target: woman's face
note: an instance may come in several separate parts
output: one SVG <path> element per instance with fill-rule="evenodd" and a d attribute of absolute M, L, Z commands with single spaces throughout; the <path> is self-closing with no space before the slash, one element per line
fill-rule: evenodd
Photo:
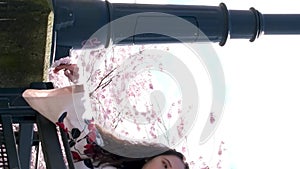
<path fill-rule="evenodd" d="M 172 155 L 162 155 L 157 157 L 156 157 L 149 161 L 144 165 L 142 169 L 183 169 L 185 168 L 184 164 L 182 160 L 176 156 Z"/>

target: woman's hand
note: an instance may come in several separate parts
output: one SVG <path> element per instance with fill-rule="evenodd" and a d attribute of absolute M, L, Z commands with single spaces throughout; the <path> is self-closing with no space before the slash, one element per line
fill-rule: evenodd
<path fill-rule="evenodd" d="M 52 70 L 55 72 L 53 73 L 56 73 L 61 70 L 65 71 L 64 72 L 64 74 L 67 78 L 68 77 L 69 80 L 75 83 L 75 81 L 76 83 L 79 77 L 78 70 L 78 68 L 76 64 L 62 64 L 60 65 L 54 68 L 56 69 Z"/>

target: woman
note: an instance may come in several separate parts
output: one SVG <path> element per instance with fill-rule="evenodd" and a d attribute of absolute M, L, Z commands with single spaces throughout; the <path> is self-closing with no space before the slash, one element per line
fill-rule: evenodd
<path fill-rule="evenodd" d="M 110 133 L 101 126 L 96 124 L 90 119 L 83 122 L 81 118 L 87 110 L 82 106 L 74 106 L 82 103 L 83 93 L 83 85 L 75 85 L 61 88 L 46 90 L 40 90 L 28 89 L 22 95 L 32 108 L 36 110 L 63 129 L 68 134 L 69 142 L 73 157 L 75 162 L 84 162 L 85 166 L 89 168 L 104 168 L 109 166 L 119 169 L 188 169 L 189 167 L 185 160 L 184 156 L 180 153 L 163 145 L 147 143 L 138 143 L 120 139 Z M 57 72 L 63 70 L 65 75 L 69 80 L 73 81 L 78 78 L 78 67 L 74 64 L 64 64 L 56 67 L 53 72 Z M 70 114 L 73 112 L 77 112 L 74 114 Z M 138 158 L 136 154 L 140 155 Z"/>
<path fill-rule="evenodd" d="M 89 159 L 84 160 L 84 164 L 89 168 L 92 168 L 101 166 L 100 168 L 119 169 L 189 169 L 188 165 L 185 161 L 184 156 L 180 153 L 172 149 L 170 149 L 167 151 L 152 157 L 146 158 L 130 158 L 118 156 L 111 153 L 107 152 L 104 153 L 105 150 L 101 149 L 102 148 L 100 147 L 94 149 L 98 149 L 99 153 L 98 155 L 102 154 L 103 152 L 105 155 L 102 159 L 100 158 L 96 161 L 92 162 L 92 161 L 93 160 Z"/>

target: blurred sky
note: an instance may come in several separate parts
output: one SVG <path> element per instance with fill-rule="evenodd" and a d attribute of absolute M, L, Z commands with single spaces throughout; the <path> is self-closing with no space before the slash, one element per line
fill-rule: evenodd
<path fill-rule="evenodd" d="M 226 103 L 222 120 L 214 137 L 224 141 L 226 145 L 227 153 L 226 159 L 227 163 L 226 169 L 259 169 L 300 168 L 299 158 L 300 148 L 300 110 L 300 82 L 299 78 L 300 70 L 300 59 L 299 52 L 300 36 L 296 35 L 285 36 L 281 35 L 275 36 L 267 35 L 263 35 L 251 44 L 248 40 L 228 40 L 225 46 L 221 47 L 214 43 L 213 46 L 218 55 L 223 67 L 226 81 Z M 295 0 L 276 0 L 270 1 L 248 0 L 225 0 L 221 1 L 211 0 L 138 0 L 129 2 L 146 3 L 190 4 L 195 5 L 217 5 L 221 2 L 225 3 L 228 9 L 235 9 L 248 10 L 250 7 L 254 7 L 262 13 L 300 13 L 300 2 Z M 118 2 L 116 0 L 111 0 L 111 2 Z M 120 0 L 119 2 L 125 2 L 124 0 Z"/>

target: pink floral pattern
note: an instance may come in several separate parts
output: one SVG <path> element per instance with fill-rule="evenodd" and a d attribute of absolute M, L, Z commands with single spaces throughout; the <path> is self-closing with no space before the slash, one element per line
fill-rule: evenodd
<path fill-rule="evenodd" d="M 83 43 L 93 47 L 97 46 L 99 48 L 70 51 L 70 56 L 57 61 L 53 65 L 49 71 L 49 79 L 58 87 L 73 85 L 61 72 L 53 73 L 53 69 L 60 64 L 70 64 L 77 63 L 79 67 L 79 75 L 78 84 L 84 84 L 85 90 L 89 92 L 89 99 L 84 106 L 89 106 L 88 109 L 92 111 L 92 119 L 83 119 L 86 123 L 89 132 L 85 134 L 74 126 L 65 126 L 63 120 L 67 115 L 58 120 L 57 125 L 62 128 L 64 132 L 68 133 L 72 154 L 75 161 L 96 159 L 95 147 L 99 138 L 95 124 L 102 126 L 116 136 L 125 139 L 132 141 L 138 141 L 145 140 L 159 143 L 163 142 L 167 145 L 174 145 L 178 139 L 188 139 L 185 130 L 185 124 L 190 123 L 184 117 L 181 107 L 182 101 L 180 97 L 174 97 L 169 105 L 163 110 L 167 113 L 162 113 L 160 107 L 154 105 L 155 103 L 144 97 L 160 89 L 154 77 L 158 72 L 164 72 L 164 66 L 160 61 L 161 55 L 153 55 L 143 52 L 152 49 L 168 52 L 171 47 L 162 45 L 158 46 L 149 45 L 143 46 L 126 46 L 106 48 L 99 46 L 100 42 L 94 39 Z M 222 141 L 216 154 L 218 159 L 216 164 L 207 164 L 201 155 L 200 150 L 198 154 L 190 154 L 191 147 L 182 142 L 175 148 L 185 154 L 189 163 L 192 168 L 206 169 L 213 168 L 222 168 L 222 157 L 225 150 L 223 141 Z M 174 125 L 177 119 L 176 132 L 169 136 L 168 131 L 172 125 Z M 76 147 L 77 143 L 85 141 L 84 147 L 80 148 Z M 214 114 L 210 113 L 210 122 L 214 124 Z M 156 73 L 152 71 L 152 67 L 156 67 Z M 85 164 L 91 164 L 90 160 Z"/>

